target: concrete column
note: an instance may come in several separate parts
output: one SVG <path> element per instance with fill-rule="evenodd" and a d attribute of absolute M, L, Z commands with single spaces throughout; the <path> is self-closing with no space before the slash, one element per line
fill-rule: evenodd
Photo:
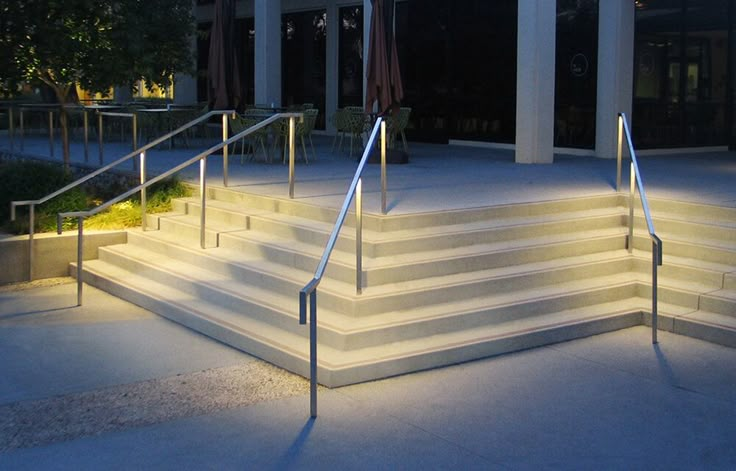
<path fill-rule="evenodd" d="M 281 106 L 282 102 L 281 63 L 281 0 L 255 0 L 255 104 L 261 104 Z"/>
<path fill-rule="evenodd" d="M 517 65 L 516 150 L 515 159 L 517 163 L 552 163 L 554 158 L 553 150 L 554 138 L 555 55 L 556 2 L 548 0 L 518 0 Z"/>
<path fill-rule="evenodd" d="M 608 158 L 617 158 L 617 113 L 625 112 L 631 125 L 631 115 L 633 91 L 635 10 L 634 2 L 627 0 L 607 0 L 599 2 L 599 18 L 597 94 L 596 129 L 596 140 L 595 149 L 597 157 Z"/>
<path fill-rule="evenodd" d="M 327 4 L 327 32 L 326 55 L 326 99 L 324 112 L 326 119 L 326 131 L 330 133 L 335 133 L 335 128 L 330 117 L 333 116 L 337 108 L 338 100 L 338 84 L 339 76 L 338 72 L 339 62 L 339 14 L 339 10 L 336 4 L 336 0 L 329 0 Z"/>
<path fill-rule="evenodd" d="M 364 37 L 363 44 L 364 48 L 363 55 L 363 85 L 362 104 L 364 107 L 367 88 L 368 54 L 370 34 L 370 24 L 372 12 L 372 5 L 371 0 L 363 0 L 363 27 Z"/>

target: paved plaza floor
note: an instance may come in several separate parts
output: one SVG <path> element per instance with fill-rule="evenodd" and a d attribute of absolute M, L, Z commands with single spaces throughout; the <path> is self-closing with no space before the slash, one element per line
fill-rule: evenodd
<path fill-rule="evenodd" d="M 90 287 L 83 307 L 75 307 L 75 284 L 0 291 L 0 469 L 70 469 L 648 469 L 735 469 L 736 459 L 736 350 L 660 331 L 660 343 L 652 346 L 648 328 L 638 327 L 546 347 L 398 377 L 319 392 L 319 418 L 309 419 L 308 382 Z"/>
<path fill-rule="evenodd" d="M 0 469 L 634 469 L 736 469 L 736 350 L 660 331 L 658 345 L 651 345 L 649 329 L 639 327 L 425 372 L 319 392 L 319 418 L 310 420 L 307 381 L 89 287 L 82 307 L 75 307 L 76 285 L 65 283 L 47 287 L 0 287 Z M 511 151 L 411 143 L 412 163 L 389 167 L 389 197 L 391 214 L 444 210 L 615 192 L 615 161 L 558 154 L 555 165 L 516 165 Z M 736 153 L 642 156 L 642 169 L 650 196 L 736 207 Z M 316 136 L 317 159 L 297 165 L 297 199 L 332 207 L 339 207 L 356 161 L 344 152 L 331 152 L 331 137 Z M 236 156 L 230 166 L 231 187 L 258 193 L 287 195 L 287 168 L 279 163 L 243 162 Z M 150 154 L 151 174 L 194 155 L 197 149 L 160 149 Z M 366 172 L 366 211 L 378 212 L 378 167 L 371 165 Z M 26 153 L 41 156 L 48 152 L 47 141 L 26 143 Z M 214 185 L 223 173 L 216 156 L 208 169 Z M 186 178 L 196 179 L 196 166 L 185 172 Z M 75 161 L 82 159 L 76 142 Z"/>

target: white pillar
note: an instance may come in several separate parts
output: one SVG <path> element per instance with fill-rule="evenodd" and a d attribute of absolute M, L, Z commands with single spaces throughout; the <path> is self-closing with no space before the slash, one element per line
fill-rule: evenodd
<path fill-rule="evenodd" d="M 633 94 L 635 7 L 631 0 L 607 0 L 599 2 L 599 17 L 597 95 L 596 128 L 596 138 L 595 149 L 597 157 L 608 158 L 617 158 L 617 113 L 625 112 L 630 122 Z"/>
<path fill-rule="evenodd" d="M 281 106 L 282 101 L 281 92 L 282 87 L 281 78 L 281 0 L 255 0 L 255 103 L 260 104 Z"/>
<path fill-rule="evenodd" d="M 556 2 L 548 0 L 519 0 L 518 5 L 516 125 L 516 152 L 515 159 L 517 163 L 552 163 L 554 158 L 553 150 L 554 138 L 555 55 Z"/>
<path fill-rule="evenodd" d="M 339 33 L 340 29 L 339 20 L 339 10 L 336 4 L 336 0 L 329 0 L 327 6 L 327 30 L 326 53 L 326 90 L 325 109 L 324 111 L 326 119 L 326 131 L 330 133 L 335 133 L 335 128 L 330 117 L 333 116 L 337 108 L 338 100 L 338 84 L 339 76 L 338 72 L 339 42 Z"/>

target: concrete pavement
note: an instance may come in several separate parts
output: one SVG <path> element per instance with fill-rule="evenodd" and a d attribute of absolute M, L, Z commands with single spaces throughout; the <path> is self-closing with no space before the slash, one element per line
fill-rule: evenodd
<path fill-rule="evenodd" d="M 266 365 L 243 372 L 258 381 L 222 391 L 234 368 L 263 363 L 91 288 L 87 292 L 85 308 L 73 307 L 74 284 L 0 293 L 0 399 L 2 435 L 20 434 L 22 439 L 0 451 L 0 469 L 597 469 L 734 469 L 736 462 L 736 350 L 660 331 L 660 344 L 652 347 L 648 328 L 639 327 L 456 366 L 320 392 L 318 419 L 309 420 L 309 400 L 304 380 Z M 198 388 L 240 399 L 214 403 L 208 408 L 186 407 L 178 414 L 156 414 Z M 47 430 L 35 430 L 26 422 L 40 411 Z M 76 427 L 79 433 L 67 435 L 50 433 L 53 427 Z M 132 420 L 130 415 L 158 417 L 149 423 Z M 65 415 L 63 407 L 73 407 L 82 412 Z M 137 396 L 123 408 L 117 400 Z M 143 396 L 155 393 L 157 400 L 150 402 Z M 213 383 L 201 383 L 204 371 Z M 200 394 L 193 402 L 208 400 Z"/>

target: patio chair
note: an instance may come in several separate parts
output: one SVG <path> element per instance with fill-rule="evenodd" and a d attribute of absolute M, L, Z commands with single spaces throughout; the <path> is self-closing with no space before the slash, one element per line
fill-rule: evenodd
<path fill-rule="evenodd" d="M 350 157 L 352 157 L 353 149 L 353 142 L 356 138 L 360 143 L 360 147 L 362 147 L 362 136 L 366 129 L 367 121 L 367 117 L 362 107 L 358 106 L 349 106 L 344 108 L 346 114 L 345 119 L 346 126 L 351 137 L 350 144 Z"/>
<path fill-rule="evenodd" d="M 400 134 L 403 144 L 404 152 L 408 153 L 408 146 L 404 131 L 408 125 L 411 109 L 408 107 L 401 107 L 396 115 L 397 116 L 392 116 L 387 119 L 387 130 L 389 142 L 389 147 L 395 147 L 396 139 Z"/>
<path fill-rule="evenodd" d="M 256 157 L 257 147 L 261 148 L 263 152 L 265 160 L 270 162 L 270 157 L 265 145 L 268 130 L 264 129 L 259 129 L 240 140 L 241 148 L 240 157 L 241 155 L 241 164 L 244 163 L 244 154 L 251 154 L 253 159 Z M 261 122 L 257 117 L 240 116 L 230 117 L 230 127 L 233 135 L 237 134 Z M 237 142 L 233 149 L 237 154 Z M 246 140 L 248 146 L 246 151 Z"/>
<path fill-rule="evenodd" d="M 311 134 L 314 129 L 319 112 L 319 109 L 309 109 L 304 111 L 304 117 L 303 122 L 296 121 L 295 128 L 295 139 L 301 142 L 302 151 L 305 163 L 309 163 L 305 142 L 305 137 L 309 139 L 314 159 L 316 155 L 311 138 Z M 274 147 L 279 142 L 283 142 L 283 150 L 282 163 L 286 163 L 288 143 L 288 120 L 282 120 L 278 132 L 278 137 L 274 143 Z"/>
<path fill-rule="evenodd" d="M 343 139 L 346 133 L 350 132 L 347 116 L 347 111 L 343 109 L 337 109 L 335 113 L 332 117 L 332 122 L 335 127 L 336 131 L 335 137 L 334 137 L 331 151 L 334 152 L 338 139 L 339 135 L 339 141 L 338 150 L 342 150 L 342 145 Z"/>

